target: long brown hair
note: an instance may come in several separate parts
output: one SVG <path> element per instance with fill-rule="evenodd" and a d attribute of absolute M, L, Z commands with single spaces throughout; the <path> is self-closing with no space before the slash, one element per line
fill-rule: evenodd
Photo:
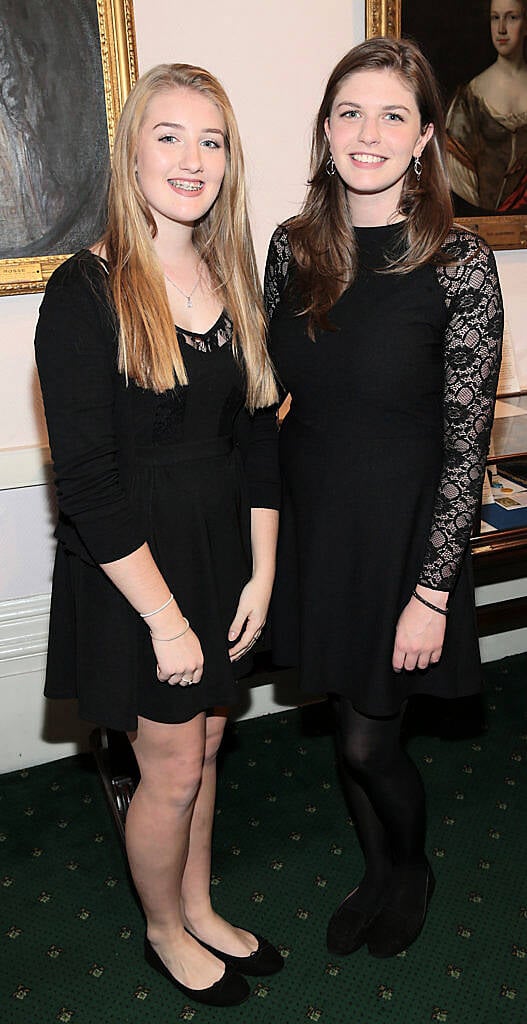
<path fill-rule="evenodd" d="M 304 308 L 302 312 L 308 314 L 309 336 L 314 337 L 315 326 L 332 329 L 327 314 L 347 287 L 354 281 L 357 271 L 357 260 L 353 226 L 344 183 L 338 174 L 328 175 L 325 168 L 331 155 L 324 127 L 341 84 L 355 71 L 386 69 L 395 72 L 414 96 L 420 115 L 422 132 L 430 124 L 434 124 L 434 133 L 421 158 L 422 174 L 419 182 L 411 164 L 405 175 L 398 212 L 406 218 L 402 231 L 406 244 L 403 254 L 388 269 L 394 273 L 407 273 L 424 264 L 441 259 L 440 249 L 453 224 L 453 208 L 444 160 L 445 132 L 442 102 L 432 69 L 416 44 L 410 40 L 376 37 L 357 45 L 342 58 L 330 75 L 313 130 L 310 177 L 308 191 L 300 213 L 286 224 L 290 245 L 298 268 L 297 283 Z"/>
<path fill-rule="evenodd" d="M 225 125 L 226 171 L 219 194 L 211 208 L 194 228 L 193 245 L 207 266 L 214 285 L 233 323 L 234 350 L 245 371 L 248 408 L 267 406 L 277 399 L 276 388 L 265 344 L 265 321 L 247 208 L 243 154 L 234 112 L 222 85 L 206 70 L 186 64 L 161 64 L 151 69 L 139 79 L 126 100 L 116 134 L 108 201 L 108 223 L 102 241 L 110 269 L 109 282 L 119 326 L 119 369 L 143 387 L 161 392 L 188 381 L 169 307 L 161 266 L 152 242 L 157 232 L 155 221 L 137 182 L 135 166 L 139 135 L 151 99 L 159 93 L 176 88 L 194 89 L 207 97 L 221 112 Z"/>

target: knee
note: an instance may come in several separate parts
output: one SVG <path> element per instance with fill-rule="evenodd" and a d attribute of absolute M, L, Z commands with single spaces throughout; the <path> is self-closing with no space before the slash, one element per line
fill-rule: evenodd
<path fill-rule="evenodd" d="M 148 800 L 163 804 L 169 809 L 184 811 L 192 804 L 196 797 L 201 783 L 203 764 L 202 758 L 190 757 L 186 758 L 179 756 L 166 759 L 154 769 L 146 770 L 141 773 L 141 784 L 145 789 Z"/>
<path fill-rule="evenodd" d="M 166 800 L 172 807 L 184 810 L 194 802 L 200 787 L 202 774 L 202 763 L 197 764 L 185 765 L 178 764 L 174 772 L 168 774 L 164 787 Z"/>
<path fill-rule="evenodd" d="M 203 767 L 203 761 L 201 759 L 182 764 L 180 760 L 169 778 L 169 786 L 172 802 L 178 804 L 187 805 L 193 802 L 199 790 L 201 783 Z"/>
<path fill-rule="evenodd" d="M 389 759 L 385 750 L 376 747 L 358 740 L 352 734 L 342 738 L 339 746 L 343 767 L 360 780 L 381 774 L 387 766 Z"/>
<path fill-rule="evenodd" d="M 210 764 L 215 761 L 221 744 L 224 733 L 226 718 L 212 717 L 208 719 L 205 745 L 204 760 L 205 764 Z"/>

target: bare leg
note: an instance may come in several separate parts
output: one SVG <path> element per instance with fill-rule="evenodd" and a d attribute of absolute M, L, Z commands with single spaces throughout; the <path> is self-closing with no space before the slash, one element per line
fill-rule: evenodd
<path fill-rule="evenodd" d="M 185 930 L 181 912 L 181 884 L 187 859 L 192 816 L 202 775 L 205 740 L 205 716 L 202 712 L 189 722 L 180 724 L 160 724 L 140 718 L 137 732 L 129 735 L 139 766 L 141 778 L 128 812 L 126 824 L 126 845 L 131 872 L 147 919 L 147 934 L 152 945 L 176 979 L 192 989 L 206 988 L 222 977 L 225 966 L 198 944 Z"/>
<path fill-rule="evenodd" d="M 205 755 L 200 785 L 192 816 L 188 855 L 181 884 L 182 910 L 184 921 L 191 932 L 215 948 L 235 956 L 247 956 L 257 948 L 257 941 L 253 935 L 228 923 L 213 910 L 210 897 L 211 849 L 216 787 L 216 759 L 223 735 L 226 721 L 225 715 L 218 713 L 207 717 Z"/>

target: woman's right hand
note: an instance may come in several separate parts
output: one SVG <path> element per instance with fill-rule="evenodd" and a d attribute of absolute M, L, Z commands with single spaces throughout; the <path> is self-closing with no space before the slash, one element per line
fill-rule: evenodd
<path fill-rule="evenodd" d="M 177 685 L 185 686 L 199 683 L 202 678 L 204 659 L 200 643 L 196 635 L 190 627 L 179 638 L 172 640 L 163 640 L 161 629 L 159 633 L 159 638 L 152 637 L 152 644 L 157 660 L 157 674 L 159 682 L 167 682 L 170 686 Z M 177 629 L 167 635 L 175 635 L 178 631 Z"/>
<path fill-rule="evenodd" d="M 437 663 L 441 656 L 445 636 L 446 618 L 440 612 L 431 609 L 412 596 L 400 615 L 397 625 L 392 660 L 393 669 L 399 673 L 402 669 L 413 672 L 416 668 L 423 670 Z M 434 590 L 418 585 L 421 596 L 432 602 L 438 607 L 446 610 L 449 593 Z"/>

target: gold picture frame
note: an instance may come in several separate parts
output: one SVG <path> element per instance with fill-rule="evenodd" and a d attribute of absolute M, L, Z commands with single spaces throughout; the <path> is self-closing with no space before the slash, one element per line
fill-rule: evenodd
<path fill-rule="evenodd" d="M 391 36 L 400 37 L 401 33 L 401 0 L 366 0 L 366 38 L 378 36 Z"/>
<path fill-rule="evenodd" d="M 494 249 L 520 249 L 527 248 L 527 213 L 525 214 L 515 214 L 475 216 L 456 216 L 456 221 L 470 227 L 484 237 Z M 366 0 L 366 38 L 382 35 L 391 35 L 398 38 L 405 32 L 403 0 Z M 453 24 L 449 23 L 445 25 L 445 33 L 451 33 Z"/>
<path fill-rule="evenodd" d="M 96 32 L 92 34 L 94 74 L 102 76 L 102 83 L 99 77 L 99 90 L 101 97 L 100 109 L 105 112 L 105 123 L 96 126 L 103 134 L 103 146 L 107 135 L 105 167 L 101 169 L 101 177 L 106 173 L 108 156 L 112 151 L 116 126 L 124 102 L 137 76 L 137 56 L 133 7 L 133 0 L 91 0 L 95 4 L 100 50 L 100 66 L 96 58 L 97 50 Z M 42 291 L 50 275 L 70 253 L 51 254 L 46 251 L 33 255 L 0 259 L 0 296 Z M 61 6 L 61 17 L 57 21 L 58 31 L 63 31 L 64 21 L 68 15 L 68 0 L 64 0 Z M 82 123 L 83 110 L 79 110 L 78 122 Z M 84 74 L 86 68 L 78 68 L 79 77 Z M 84 18 L 87 9 L 78 8 Z M 92 7 L 92 21 L 95 26 L 95 12 Z M 52 25 L 47 29 L 50 33 L 54 30 Z M 32 244 L 38 248 L 38 241 Z"/>

